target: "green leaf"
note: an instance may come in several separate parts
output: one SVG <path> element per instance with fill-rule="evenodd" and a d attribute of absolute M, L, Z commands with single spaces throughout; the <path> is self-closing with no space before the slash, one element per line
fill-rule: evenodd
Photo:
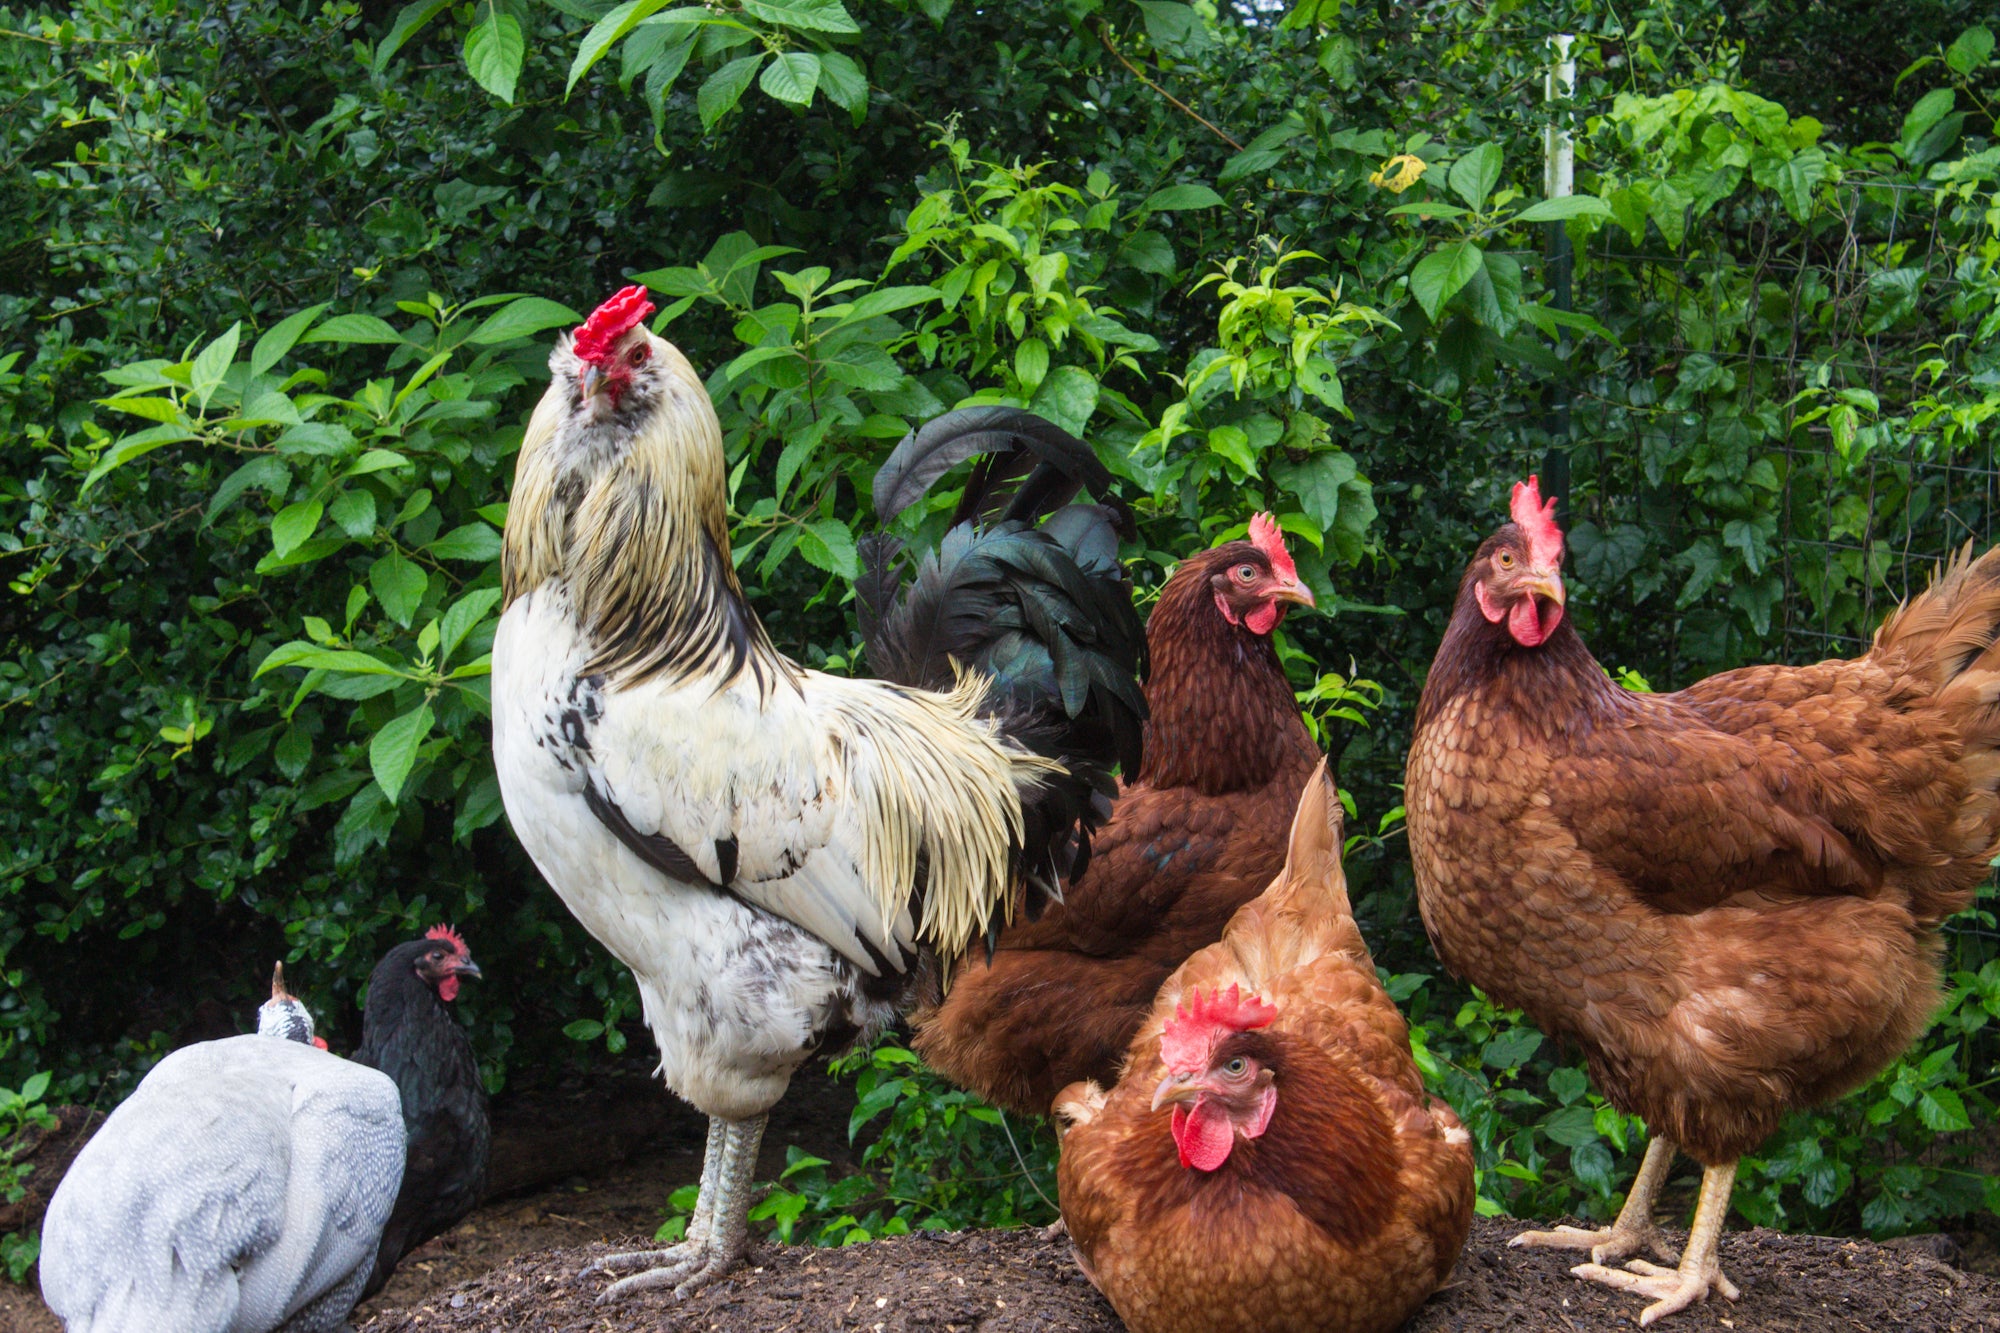
<path fill-rule="evenodd" d="M 565 305 L 543 298 L 530 296 L 514 300 L 486 319 L 467 337 L 467 341 L 476 345 L 492 345 L 532 336 L 550 328 L 583 323 L 583 317 Z"/>
<path fill-rule="evenodd" d="M 600 18 L 579 44 L 566 80 L 565 97 L 571 92 L 582 77 L 614 44 L 629 33 L 640 21 L 664 7 L 668 0 L 627 0 Z"/>
<path fill-rule="evenodd" d="M 1311 455 L 1302 461 L 1284 460 L 1274 463 L 1271 470 L 1273 479 L 1298 499 L 1301 510 L 1324 531 L 1334 528 L 1339 512 L 1342 486 L 1354 481 L 1358 475 L 1358 463 L 1345 452 L 1336 450 Z"/>
<path fill-rule="evenodd" d="M 1148 197 L 1141 208 L 1154 212 L 1182 211 L 1221 206 L 1226 201 L 1209 186 L 1198 184 L 1177 184 L 1158 190 Z"/>
<path fill-rule="evenodd" d="M 1935 1132 L 1960 1132 L 1971 1128 L 1971 1120 L 1958 1093 L 1948 1088 L 1939 1087 L 1924 1093 L 1917 1103 L 1918 1115 L 1925 1127 Z"/>
<path fill-rule="evenodd" d="M 525 39 L 519 21 L 511 15 L 500 11 L 496 0 L 486 0 L 487 17 L 472 28 L 465 41 L 464 56 L 468 70 L 481 87 L 504 102 L 513 103 L 517 80 L 525 57 Z"/>
<path fill-rule="evenodd" d="M 291 350 L 314 320 L 327 308 L 327 303 L 320 303 L 294 313 L 263 334 L 256 343 L 249 362 L 250 373 L 253 378 L 269 371 Z"/>
<path fill-rule="evenodd" d="M 427 553 L 438 559 L 489 561 L 499 558 L 502 543 L 500 534 L 483 522 L 474 522 L 459 526 L 431 543 L 426 549 Z"/>
<path fill-rule="evenodd" d="M 1945 59 L 1948 66 L 1961 75 L 1969 77 L 1984 68 L 1991 57 L 1995 44 L 1994 33 L 1982 25 L 1976 25 L 1963 31 L 1946 51 Z"/>
<path fill-rule="evenodd" d="M 718 69 L 706 79 L 697 93 L 697 107 L 704 130 L 710 130 L 737 104 L 765 57 L 762 53 L 735 59 Z"/>
<path fill-rule="evenodd" d="M 845 523 L 836 518 L 826 518 L 807 524 L 798 544 L 799 553 L 815 567 L 851 580 L 859 576 L 859 568 L 854 537 Z"/>
<path fill-rule="evenodd" d="M 1418 216 L 1428 218 L 1443 218 L 1447 219 L 1471 216 L 1471 210 L 1438 201 L 1419 201 L 1397 206 L 1387 210 L 1386 216 Z"/>
<path fill-rule="evenodd" d="M 1426 257 L 1410 274 L 1410 290 L 1431 320 L 1435 323 L 1443 307 L 1483 266 L 1484 252 L 1471 241 L 1460 241 L 1444 247 Z"/>
<path fill-rule="evenodd" d="M 1352 415 L 1344 402 L 1344 391 L 1336 366 L 1325 357 L 1313 356 L 1308 358 L 1300 368 L 1297 379 L 1299 386 L 1315 396 L 1323 403 L 1351 419 Z"/>
<path fill-rule="evenodd" d="M 190 374 L 191 389 L 199 407 L 205 409 L 215 390 L 219 388 L 228 369 L 232 363 L 240 341 L 241 325 L 240 320 L 201 351 L 194 359 Z"/>
<path fill-rule="evenodd" d="M 1578 217 L 1592 217 L 1609 218 L 1612 213 L 1611 206 L 1599 197 L 1587 194 L 1574 194 L 1540 201 L 1524 209 L 1511 220 L 1517 224 L 1525 224 L 1561 221 Z"/>
<path fill-rule="evenodd" d="M 578 1019 L 564 1026 L 562 1030 L 564 1036 L 572 1040 L 582 1042 L 592 1042 L 602 1035 L 606 1027 L 601 1021 L 589 1019 Z"/>
<path fill-rule="evenodd" d="M 247 490 L 257 488 L 282 496 L 289 488 L 292 477 L 290 466 L 283 460 L 269 455 L 252 459 L 237 469 L 217 487 L 204 516 L 204 524 L 212 524 L 217 516 L 237 500 Z"/>
<path fill-rule="evenodd" d="M 839 0 L 742 0 L 743 13 L 797 30 L 846 34 L 857 34 L 861 30 Z"/>
<path fill-rule="evenodd" d="M 920 305 L 941 298 L 942 294 L 933 286 L 895 286 L 876 289 L 853 302 L 834 327 L 839 327 Z"/>
<path fill-rule="evenodd" d="M 282 557 L 288 555 L 310 537 L 316 531 L 324 510 L 322 503 L 316 498 L 288 505 L 271 522 L 271 533 L 275 555 Z"/>
<path fill-rule="evenodd" d="M 1908 157 L 1920 140 L 1952 110 L 1955 104 L 1955 91 L 1948 87 L 1933 90 L 1918 101 L 1906 115 L 1903 125 L 1901 143 Z"/>
<path fill-rule="evenodd" d="M 427 702 L 385 724 L 370 742 L 369 753 L 371 772 L 391 806 L 397 802 L 404 784 L 415 764 L 420 746 L 428 736 L 433 724 L 432 710 Z"/>
<path fill-rule="evenodd" d="M 1541 1127 L 1550 1139 L 1566 1147 L 1578 1149 L 1599 1141 L 1600 1137 L 1594 1123 L 1594 1114 L 1588 1106 L 1570 1105 L 1553 1112 L 1541 1122 Z"/>
<path fill-rule="evenodd" d="M 439 662 L 447 661 L 472 630 L 484 620 L 501 598 L 502 592 L 497 588 L 483 588 L 470 591 L 453 603 L 442 618 L 440 630 Z"/>
<path fill-rule="evenodd" d="M 371 63 L 374 74 L 381 74 L 392 57 L 418 31 L 449 6 L 450 0 L 416 0 L 399 11 L 389 31 L 375 49 Z"/>
<path fill-rule="evenodd" d="M 820 54 L 819 89 L 832 101 L 843 109 L 849 111 L 857 124 L 866 113 L 869 94 L 869 86 L 865 73 L 856 61 L 843 53 L 828 52 Z"/>
<path fill-rule="evenodd" d="M 1170 243 L 1162 234 L 1148 230 L 1140 230 L 1128 235 L 1119 252 L 1126 263 L 1138 271 L 1172 279 L 1177 271 L 1177 261 Z"/>
<path fill-rule="evenodd" d="M 766 94 L 780 101 L 801 106 L 810 103 L 820 77 L 820 61 L 816 55 L 806 52 L 787 52 L 777 56 L 764 69 L 759 85 Z"/>
<path fill-rule="evenodd" d="M 428 577 L 424 570 L 397 552 L 391 552 L 375 560 L 369 571 L 369 585 L 386 612 L 400 625 L 408 628 L 428 586 Z"/>
<path fill-rule="evenodd" d="M 405 466 L 411 462 L 406 456 L 394 451 L 383 449 L 370 449 L 363 453 L 346 471 L 343 476 L 350 478 Z"/>
<path fill-rule="evenodd" d="M 392 344 L 404 341 L 401 335 L 385 321 L 375 316 L 356 313 L 336 316 L 319 325 L 297 341 L 304 343 L 332 342 L 343 344 Z"/>
<path fill-rule="evenodd" d="M 1548 1082 L 1550 1090 L 1563 1105 L 1569 1105 L 1583 1096 L 1588 1087 L 1588 1078 L 1582 1070 L 1565 1066 L 1551 1071 Z"/>
<path fill-rule="evenodd" d="M 172 424 L 162 424 L 122 438 L 102 455 L 86 476 L 79 489 L 79 499 L 88 494 L 102 477 L 119 467 L 168 444 L 192 438 L 194 433 L 186 427 Z"/>
<path fill-rule="evenodd" d="M 1496 142 L 1489 142 L 1470 150 L 1453 163 L 1448 175 L 1448 186 L 1474 211 L 1480 210 L 1500 177 L 1503 163 L 1502 147 Z"/>
<path fill-rule="evenodd" d="M 1776 188 L 1782 202 L 1795 221 L 1804 223 L 1812 211 L 1814 195 L 1821 182 L 1826 178 L 1828 161 L 1826 153 L 1818 147 L 1809 147 L 1796 152 L 1777 169 Z"/>
<path fill-rule="evenodd" d="M 1076 366 L 1059 366 L 1048 372 L 1030 402 L 1030 409 L 1062 426 L 1073 434 L 1082 435 L 1098 406 L 1101 391 L 1097 379 L 1086 370 Z"/>
<path fill-rule="evenodd" d="M 342 492 L 329 507 L 328 515 L 350 538 L 361 539 L 370 536 L 374 530 L 377 508 L 374 495 L 366 489 L 356 489 Z"/>
<path fill-rule="evenodd" d="M 270 671 L 291 666 L 299 666 L 311 671 L 330 671 L 364 675 L 402 677 L 408 674 L 395 666 L 358 651 L 331 649 L 305 641 L 294 640 L 272 650 L 257 667 L 254 675 L 260 677 Z"/>

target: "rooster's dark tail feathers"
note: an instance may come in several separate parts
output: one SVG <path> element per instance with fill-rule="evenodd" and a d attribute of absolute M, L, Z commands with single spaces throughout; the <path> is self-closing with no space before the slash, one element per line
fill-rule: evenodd
<path fill-rule="evenodd" d="M 857 595 L 870 669 L 885 680 L 935 690 L 953 684 L 954 662 L 992 677 L 989 707 L 1007 735 L 1030 750 L 1062 762 L 1069 776 L 1024 793 L 1023 879 L 1049 897 L 1060 898 L 1060 881 L 1081 875 L 1089 859 L 1089 831 L 1102 823 L 1115 788 L 1113 765 L 1137 773 L 1146 708 L 1141 684 L 1146 641 L 1118 555 L 1118 534 L 1132 531 L 1129 511 L 1107 492 L 1112 477 L 1083 441 L 1038 416 L 1013 408 L 974 408 L 946 414 L 905 438 L 877 474 L 873 491 L 878 518 L 886 525 L 919 500 L 954 465 L 976 459 L 946 534 L 905 587 L 900 542 L 884 534 L 864 539 Z M 1086 489 L 1100 504 L 1071 503 Z"/>

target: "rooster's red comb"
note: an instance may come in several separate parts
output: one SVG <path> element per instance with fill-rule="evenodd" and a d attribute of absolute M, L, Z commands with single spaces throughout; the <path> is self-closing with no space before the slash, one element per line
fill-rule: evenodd
<path fill-rule="evenodd" d="M 1531 562 L 1539 568 L 1550 569 L 1560 564 L 1564 541 L 1563 534 L 1553 517 L 1559 500 L 1553 497 L 1544 502 L 1539 491 L 1538 476 L 1532 475 L 1524 482 L 1515 484 L 1512 490 L 1510 513 L 1512 520 L 1522 528 L 1528 539 Z"/>
<path fill-rule="evenodd" d="M 1190 992 L 1164 1026 L 1161 1041 L 1162 1058 L 1170 1070 L 1177 1072 L 1198 1072 L 1205 1069 L 1216 1045 L 1229 1034 L 1266 1026 L 1276 1017 L 1276 1007 L 1252 994 L 1245 994 L 1234 984 L 1225 991 L 1219 989 L 1205 994 L 1198 989 Z"/>
<path fill-rule="evenodd" d="M 464 940 L 452 926 L 441 924 L 430 929 L 426 934 L 425 939 L 448 942 L 457 954 L 463 957 L 468 956 L 469 952 Z"/>
<path fill-rule="evenodd" d="M 1296 566 L 1286 546 L 1279 526 L 1270 513 L 1260 513 L 1253 516 L 1249 524 L 1248 539 L 1270 561 L 1274 573 L 1283 580 L 1297 581 Z"/>
<path fill-rule="evenodd" d="M 642 285 L 632 285 L 621 290 L 598 307 L 573 334 L 572 349 L 581 360 L 596 363 L 608 356 L 613 346 L 623 335 L 653 312 L 656 308 L 647 298 L 647 289 Z"/>

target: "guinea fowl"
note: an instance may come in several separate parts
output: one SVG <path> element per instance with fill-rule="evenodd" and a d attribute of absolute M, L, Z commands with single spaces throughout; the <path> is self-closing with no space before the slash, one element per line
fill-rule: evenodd
<path fill-rule="evenodd" d="M 379 1236 L 395 1202 L 404 1159 L 401 1110 L 395 1086 L 385 1075 L 315 1048 L 311 1015 L 283 987 L 281 969 L 259 1017 L 258 1033 L 186 1046 L 162 1059 L 81 1149 L 52 1198 L 44 1220 L 39 1274 L 43 1297 L 70 1333 L 323 1333 L 343 1327 L 371 1272 Z"/>
<path fill-rule="evenodd" d="M 363 1041 L 353 1060 L 389 1075 L 399 1091 L 406 1134 L 406 1158 L 400 1194 L 385 1227 L 364 1299 L 381 1289 L 405 1254 L 455 1225 L 479 1203 L 486 1181 L 490 1142 L 486 1097 L 469 1038 L 446 1007 L 457 997 L 461 979 L 481 976 L 462 938 L 448 926 L 438 926 L 421 939 L 393 947 L 372 971 L 365 1011 Z"/>
<path fill-rule="evenodd" d="M 748 605 L 730 557 L 727 469 L 720 425 L 702 382 L 678 350 L 643 327 L 652 306 L 638 286 L 609 299 L 550 356 L 551 384 L 524 433 L 502 550 L 505 605 L 493 648 L 493 752 L 510 824 L 546 879 L 584 926 L 632 970 L 668 1085 L 711 1118 L 703 1177 L 687 1241 L 669 1250 L 610 1256 L 599 1268 L 640 1271 L 605 1288 L 601 1301 L 664 1285 L 685 1294 L 723 1275 L 743 1257 L 758 1148 L 768 1114 L 806 1058 L 891 1022 L 936 959 L 948 966 L 982 935 L 999 929 L 1028 885 L 1049 893 L 1084 861 L 1126 737 L 1135 757 L 1144 703 L 1135 677 L 1143 643 L 1120 568 L 1100 562 L 1107 519 L 1074 505 L 1034 522 L 1105 471 L 1085 444 L 1022 412 L 1007 433 L 1031 456 L 1018 490 L 1032 510 L 950 538 L 970 583 L 919 575 L 909 595 L 912 663 L 928 659 L 925 637 L 956 625 L 962 608 L 1017 650 L 1020 683 L 1053 678 L 1055 696 L 1026 699 L 997 673 L 969 667 L 944 691 L 812 671 L 782 656 Z M 981 415 L 952 427 L 977 436 L 996 419 Z"/>

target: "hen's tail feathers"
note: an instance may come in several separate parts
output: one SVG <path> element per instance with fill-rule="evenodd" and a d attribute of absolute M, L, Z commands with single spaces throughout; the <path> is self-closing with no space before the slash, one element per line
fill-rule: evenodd
<path fill-rule="evenodd" d="M 1935 576 L 1928 590 L 1894 610 L 1877 631 L 1871 657 L 1897 659 L 1931 685 L 1933 701 L 1952 719 L 1962 744 L 1961 763 L 1981 799 L 1966 802 L 1961 809 L 1959 834 L 1967 850 L 1988 849 L 2000 831 L 2000 722 L 2000 546 L 1974 559 L 1969 542 Z M 1961 894 L 1948 901 L 1914 905 L 1920 916 L 1947 915 L 1963 904 Z"/>
<path fill-rule="evenodd" d="M 1342 856 L 1344 811 L 1328 760 L 1323 758 L 1301 794 L 1289 835 L 1286 864 L 1264 894 L 1239 910 L 1225 932 L 1250 977 L 1269 977 L 1288 972 L 1309 959 L 1331 953 L 1347 954 L 1360 964 L 1372 966 L 1371 955 L 1353 917 Z"/>
<path fill-rule="evenodd" d="M 900 543 L 885 535 L 864 538 L 857 596 L 870 669 L 880 677 L 913 688 L 948 689 L 961 665 L 990 676 L 989 709 L 1007 735 L 1035 753 L 1058 760 L 1069 771 L 1063 780 L 1040 779 L 1023 796 L 1026 829 L 1022 865 L 1033 913 L 1043 895 L 1060 899 L 1060 880 L 1080 877 L 1089 860 L 1089 832 L 1107 818 L 1115 765 L 1136 774 L 1142 758 L 1144 634 L 1118 554 L 1118 534 L 1131 531 L 1129 512 L 1107 492 L 1112 478 L 1085 442 L 1038 416 L 1012 408 L 976 408 L 946 414 L 905 438 L 878 472 L 873 489 L 878 517 L 886 524 L 922 499 L 929 487 L 960 462 L 977 459 L 946 535 L 905 587 Z M 1103 504 L 1071 503 L 1086 489 Z"/>

